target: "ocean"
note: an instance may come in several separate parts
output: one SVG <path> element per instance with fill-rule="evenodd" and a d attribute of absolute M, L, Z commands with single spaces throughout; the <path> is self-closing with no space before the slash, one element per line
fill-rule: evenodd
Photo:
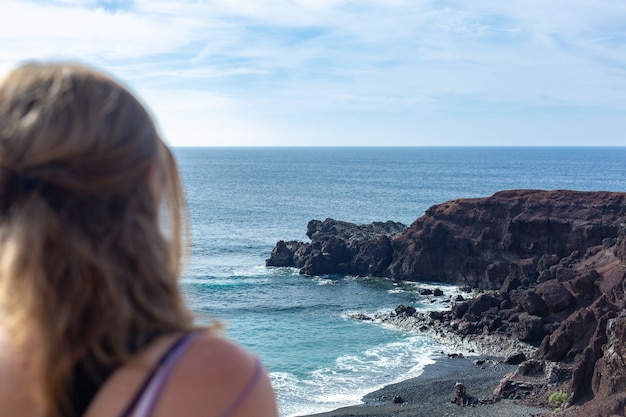
<path fill-rule="evenodd" d="M 184 293 L 200 324 L 216 319 L 227 325 L 227 335 L 258 355 L 268 370 L 277 394 L 281 417 L 303 415 L 358 403 L 363 395 L 379 387 L 419 374 L 441 348 L 429 339 L 371 322 L 361 322 L 349 318 L 351 313 L 372 314 L 393 309 L 401 303 L 426 310 L 434 307 L 429 298 L 419 296 L 419 287 L 433 287 L 437 284 L 395 283 L 383 278 L 365 278 L 333 276 L 314 278 L 299 275 L 297 270 L 289 268 L 268 268 L 263 265 L 278 240 L 306 240 L 306 226 L 309 220 L 331 218 L 357 223 L 393 220 L 409 225 L 431 206 L 451 199 L 488 196 L 502 189 L 557 189 L 626 191 L 626 148 L 484 148 L 412 147 L 404 148 L 294 147 L 290 148 L 175 148 L 174 152 L 181 170 L 188 200 L 192 232 L 192 252 L 182 283 Z M 449 295 L 458 289 L 440 286 Z"/>

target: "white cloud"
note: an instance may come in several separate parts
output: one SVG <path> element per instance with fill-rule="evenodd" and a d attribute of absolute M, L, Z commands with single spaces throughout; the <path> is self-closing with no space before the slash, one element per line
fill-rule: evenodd
<path fill-rule="evenodd" d="M 92 9 L 69 5 L 62 6 L 9 0 L 4 2 L 0 16 L 0 40 L 3 46 L 3 61 L 22 60 L 27 57 L 66 58 L 79 58 L 102 61 L 121 59 L 132 59 L 175 51 L 188 43 L 194 30 L 202 23 L 192 16 L 166 17 L 156 14 L 138 14 L 131 11 L 116 13 L 110 13 L 98 8 Z"/>
<path fill-rule="evenodd" d="M 455 129 L 453 121 L 466 106 L 486 111 L 494 107 L 511 118 L 541 109 L 571 109 L 573 117 L 580 118 L 585 109 L 602 109 L 623 114 L 626 85 L 626 4 L 621 0 L 486 1 L 382 0 L 218 0 L 206 1 L 136 0 L 123 7 L 123 2 L 65 0 L 52 3 L 4 0 L 0 17 L 0 73 L 22 60 L 36 58 L 73 58 L 107 69 L 146 95 L 172 142 L 206 141 L 208 131 L 221 132 L 210 137 L 237 139 L 240 144 L 278 141 L 278 136 L 294 134 L 299 124 L 312 130 L 305 135 L 314 140 L 318 128 L 334 138 L 355 127 L 353 117 L 366 110 L 368 118 L 396 113 L 408 121 L 394 120 L 395 125 L 412 126 L 411 112 L 426 112 L 432 120 L 446 121 L 443 129 Z M 341 118 L 350 119 L 350 123 L 341 126 Z"/>

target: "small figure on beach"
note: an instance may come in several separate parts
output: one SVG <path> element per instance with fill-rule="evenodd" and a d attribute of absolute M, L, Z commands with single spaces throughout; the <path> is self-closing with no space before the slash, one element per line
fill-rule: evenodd
<path fill-rule="evenodd" d="M 401 396 L 397 395 L 393 395 L 392 398 L 392 403 L 397 404 L 401 404 L 405 402 L 403 398 Z"/>
<path fill-rule="evenodd" d="M 468 406 L 473 404 L 474 400 L 475 399 L 467 394 L 465 385 L 458 381 L 455 385 L 455 390 L 452 398 L 451 399 L 451 403 L 454 403 L 460 406 Z"/>
<path fill-rule="evenodd" d="M 166 416 L 207 417 L 278 417 L 275 399 L 268 375 L 257 357 L 221 335 L 219 322 L 198 327 L 184 301 L 178 283 L 189 246 L 188 220 L 182 185 L 173 155 L 161 138 L 148 112 L 126 88 L 103 73 L 80 65 L 30 63 L 18 67 L 0 82 L 0 406 L 2 416 L 39 417 L 155 417 Z"/>

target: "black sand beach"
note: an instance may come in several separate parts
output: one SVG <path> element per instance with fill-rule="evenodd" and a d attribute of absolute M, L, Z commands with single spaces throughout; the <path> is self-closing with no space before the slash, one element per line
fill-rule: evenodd
<path fill-rule="evenodd" d="M 317 414 L 307 417 L 385 417 L 389 416 L 414 417 L 441 417 L 446 416 L 479 417 L 535 417 L 551 414 L 552 410 L 526 406 L 515 400 L 501 400 L 494 403 L 487 402 L 463 407 L 450 402 L 457 382 L 464 383 L 468 395 L 478 399 L 490 400 L 494 390 L 505 375 L 515 370 L 518 366 L 506 365 L 493 359 L 479 365 L 473 363 L 477 358 L 450 358 L 446 355 L 441 355 L 434 364 L 426 365 L 423 375 L 396 384 L 392 384 L 366 395 L 363 399 L 363 404 L 341 408 L 330 412 Z M 393 396 L 399 396 L 404 401 L 400 403 L 393 403 Z"/>

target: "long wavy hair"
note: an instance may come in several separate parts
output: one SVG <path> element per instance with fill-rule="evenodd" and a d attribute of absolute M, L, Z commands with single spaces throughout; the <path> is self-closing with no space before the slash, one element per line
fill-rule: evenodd
<path fill-rule="evenodd" d="M 95 366 L 118 366 L 128 360 L 137 349 L 159 334 L 193 329 L 193 320 L 183 300 L 177 283 L 187 246 L 188 224 L 182 186 L 173 156 L 161 139 L 149 114 L 128 90 L 106 75 L 78 64 L 34 64 L 18 67 L 0 83 L 0 321 L 17 342 L 37 345 L 28 359 L 34 368 L 37 386 L 33 387 L 47 417 L 67 415 L 69 408 L 67 388 L 73 370 L 80 363 Z"/>

